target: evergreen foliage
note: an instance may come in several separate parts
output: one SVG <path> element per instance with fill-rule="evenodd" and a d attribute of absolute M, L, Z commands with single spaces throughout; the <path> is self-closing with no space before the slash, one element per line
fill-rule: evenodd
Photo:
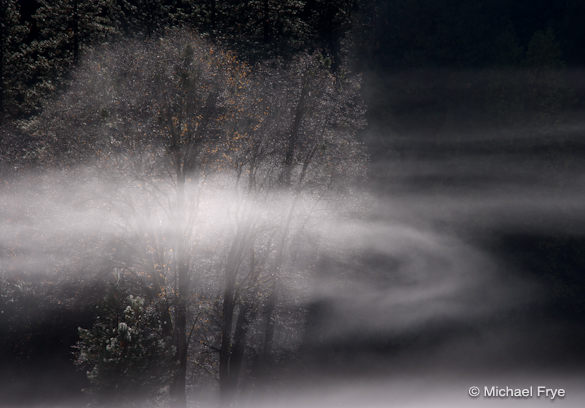
<path fill-rule="evenodd" d="M 2 0 L 0 7 L 0 121 L 3 113 L 14 114 L 26 108 L 24 105 L 24 96 L 27 91 L 26 85 L 25 40 L 29 32 L 29 25 L 22 21 L 19 4 L 16 0 Z"/>
<path fill-rule="evenodd" d="M 171 339 L 163 335 L 163 326 L 156 302 L 146 302 L 143 297 L 130 295 L 118 287 L 112 285 L 99 309 L 99 315 L 90 329 L 79 328 L 79 340 L 75 348 L 75 364 L 85 371 L 91 387 L 86 390 L 100 401 L 105 400 L 126 406 L 139 406 L 143 398 L 155 398 L 163 395 L 172 378 L 174 359 L 174 349 Z"/>
<path fill-rule="evenodd" d="M 32 113 L 38 110 L 62 86 L 71 68 L 75 66 L 79 61 L 81 53 L 91 45 L 102 43 L 115 37 L 118 33 L 115 12 L 111 1 L 107 0 L 90 1 L 86 0 L 42 0 L 32 17 L 37 34 L 28 45 L 26 52 L 26 72 L 28 84 L 25 100 L 24 113 Z"/>

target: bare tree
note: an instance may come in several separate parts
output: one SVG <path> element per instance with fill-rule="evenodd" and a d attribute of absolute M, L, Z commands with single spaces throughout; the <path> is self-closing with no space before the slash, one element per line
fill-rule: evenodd
<path fill-rule="evenodd" d="M 265 116 L 251 128 L 243 126 L 238 130 L 245 136 L 231 155 L 232 163 L 243 192 L 242 209 L 226 262 L 222 312 L 223 318 L 220 354 L 220 386 L 224 403 L 229 404 L 237 389 L 239 375 L 242 369 L 248 334 L 251 326 L 263 320 L 262 339 L 259 351 L 264 369 L 270 365 L 277 317 L 275 312 L 282 279 L 292 258 L 294 236 L 302 233 L 302 225 L 311 215 L 297 207 L 304 194 L 317 200 L 352 184 L 355 178 L 363 176 L 365 153 L 355 134 L 364 124 L 364 110 L 359 91 L 359 77 L 352 76 L 346 71 L 340 71 L 339 76 L 333 75 L 319 55 L 301 55 L 287 67 L 278 63 L 254 67 L 258 85 L 253 89 L 262 91 L 258 97 L 260 104 L 247 104 L 258 109 L 265 107 Z M 254 213 L 246 212 L 246 208 L 255 200 L 277 203 L 269 224 L 262 223 Z"/>
<path fill-rule="evenodd" d="M 164 38 L 103 48 L 89 55 L 73 78 L 71 87 L 40 116 L 24 124 L 23 129 L 36 136 L 40 161 L 75 175 L 80 165 L 96 169 L 104 190 L 96 191 L 93 201 L 115 213 L 118 252 L 112 257 L 118 271 L 135 275 L 160 309 L 163 333 L 173 336 L 177 364 L 171 387 L 171 396 L 177 406 L 186 406 L 186 382 L 189 348 L 197 340 L 217 356 L 220 391 L 225 404 L 229 404 L 237 391 L 247 351 L 254 349 L 267 368 L 271 362 L 278 319 L 279 295 L 298 264 L 295 254 L 315 204 L 347 188 L 355 178 L 363 175 L 365 155 L 356 133 L 364 123 L 358 78 L 341 69 L 334 75 L 319 55 L 301 55 L 288 65 L 276 63 L 251 68 L 239 62 L 233 54 L 216 48 L 191 35 L 175 34 Z M 194 310 L 198 297 L 218 306 L 205 307 L 205 319 Z M 208 334 L 216 323 L 217 334 Z"/>
<path fill-rule="evenodd" d="M 231 137 L 228 132 L 239 108 L 240 95 L 245 89 L 248 70 L 229 53 L 212 47 L 195 37 L 187 35 L 175 35 L 144 43 L 134 43 L 99 51 L 89 57 L 77 75 L 70 90 L 55 104 L 25 127 L 44 141 L 39 154 L 46 162 L 73 168 L 79 165 L 96 165 L 109 182 L 123 186 L 117 193 L 111 190 L 112 198 L 123 214 L 126 233 L 142 238 L 125 246 L 133 248 L 132 264 L 123 264 L 147 275 L 158 292 L 169 288 L 177 366 L 170 392 L 177 406 L 186 406 L 185 379 L 188 353 L 187 330 L 188 301 L 192 288 L 194 241 L 194 221 L 197 217 L 199 192 L 195 180 L 201 180 L 207 170 L 217 165 L 219 148 Z M 168 226 L 163 229 L 149 228 L 154 212 Z M 128 186 L 138 189 L 139 195 L 127 195 Z"/>

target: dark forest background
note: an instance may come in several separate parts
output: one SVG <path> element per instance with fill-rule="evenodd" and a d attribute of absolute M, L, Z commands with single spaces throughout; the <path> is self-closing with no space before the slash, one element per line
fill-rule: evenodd
<path fill-rule="evenodd" d="M 287 59 L 303 50 L 318 50 L 328 57 L 334 69 L 342 57 L 351 59 L 356 68 L 374 75 L 390 71 L 422 69 L 550 68 L 582 66 L 585 62 L 583 50 L 585 43 L 583 20 L 585 5 L 577 0 L 553 1 L 543 0 L 527 1 L 482 0 L 464 1 L 397 0 L 381 1 L 366 0 L 328 1 L 323 0 L 275 1 L 121 1 L 23 1 L 4 0 L 2 10 L 0 75 L 2 79 L 1 105 L 4 120 L 22 118 L 38 111 L 47 100 L 66 86 L 68 76 L 87 48 L 132 37 L 149 37 L 160 35 L 170 28 L 183 27 L 194 30 L 209 39 L 237 52 L 240 58 L 251 63 L 277 57 Z"/>
<path fill-rule="evenodd" d="M 585 102 L 585 80 L 580 70 L 585 64 L 585 2 L 578 0 L 297 0 L 203 1 L 105 0 L 1 0 L 0 17 L 0 184 L 37 166 L 27 155 L 32 139 L 21 126 L 68 89 L 72 74 L 88 50 L 107 44 L 160 36 L 171 29 L 182 28 L 195 31 L 210 41 L 235 51 L 240 58 L 252 65 L 271 60 L 289 61 L 301 52 L 317 52 L 334 73 L 343 63 L 364 74 L 363 95 L 367 105 L 368 127 L 362 131 L 372 158 L 371 179 L 379 181 L 381 190 L 390 170 L 376 166 L 377 162 L 450 149 L 440 139 L 447 132 L 464 132 L 475 126 L 499 130 L 511 127 L 538 128 L 541 133 L 577 115 Z M 89 327 L 96 317 L 95 305 L 102 301 L 108 286 L 71 280 L 49 283 L 32 279 L 19 287 L 3 282 L 0 321 L 0 378 L 18 379 L 0 395 L 5 401 L 26 402 L 58 400 L 67 394 L 77 396 L 88 380 L 71 365 L 72 347 L 78 339 L 77 327 Z M 579 264 L 581 243 L 559 241 L 541 268 L 553 267 L 556 259 L 569 257 L 568 263 Z M 585 150 L 584 144 L 564 144 L 561 139 L 545 148 L 579 157 Z M 540 250 L 542 242 L 531 237 L 521 249 L 527 259 Z M 421 180 L 432 188 L 452 181 L 438 178 Z M 513 139 L 504 149 L 521 149 Z M 22 399 L 32 385 L 36 391 Z"/>
<path fill-rule="evenodd" d="M 574 71 L 585 64 L 584 3 L 578 0 L 553 1 L 449 0 L 438 2 L 427 0 L 365 0 L 215 1 L 65 1 L 3 0 L 0 21 L 0 110 L 4 129 L 41 111 L 43 106 L 66 88 L 70 74 L 86 50 L 101 44 L 160 35 L 171 28 L 184 28 L 196 31 L 203 37 L 237 52 L 239 58 L 252 64 L 277 58 L 286 60 L 303 51 L 319 51 L 334 71 L 342 60 L 349 61 L 355 70 L 365 73 L 365 96 L 367 100 L 370 130 L 386 129 L 411 131 L 411 127 L 434 134 L 454 117 L 459 125 L 466 121 L 498 126 L 537 116 L 550 125 L 559 113 L 573 111 L 583 104 L 582 77 Z M 377 136 L 380 132 L 372 131 L 375 153 L 392 154 L 389 139 L 381 141 Z M 26 144 L 26 134 L 15 145 Z"/>

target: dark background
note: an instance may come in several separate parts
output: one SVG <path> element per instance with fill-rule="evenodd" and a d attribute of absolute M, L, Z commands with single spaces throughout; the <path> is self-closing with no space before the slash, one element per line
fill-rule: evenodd
<path fill-rule="evenodd" d="M 286 58 L 303 49 L 320 50 L 331 57 L 333 68 L 345 58 L 364 75 L 364 94 L 368 104 L 368 127 L 363 133 L 372 159 L 370 188 L 382 201 L 404 196 L 423 197 L 429 205 L 445 196 L 487 199 L 506 184 L 509 197 L 521 197 L 525 187 L 536 187 L 540 199 L 556 194 L 579 202 L 583 184 L 571 182 L 583 177 L 582 159 L 585 152 L 583 109 L 585 101 L 585 3 L 578 0 L 417 0 L 365 0 L 352 2 L 307 1 L 301 19 L 311 27 L 300 42 L 291 43 L 276 21 L 270 35 L 247 41 L 246 33 L 233 35 L 234 19 L 246 17 L 226 14 L 213 24 L 203 18 L 194 25 L 212 39 L 238 50 L 242 58 L 253 62 L 278 56 Z M 474 321 L 439 320 L 399 333 L 388 331 L 352 333 L 321 341 L 315 332 L 305 346 L 307 364 L 313 372 L 342 373 L 352 376 L 377 371 L 399 373 L 412 365 L 425 369 L 430 357 L 461 342 L 474 345 L 475 357 L 459 356 L 437 365 L 448 371 L 460 366 L 470 370 L 517 370 L 528 375 L 533 370 L 582 371 L 585 361 L 585 274 L 585 231 L 581 209 L 573 205 L 526 213 L 511 222 L 505 215 L 485 215 L 470 204 L 464 207 L 471 216 L 445 216 L 439 207 L 437 218 L 444 229 L 496 259 L 500 268 L 498 282 L 504 287 L 507 279 L 525 281 L 535 294 L 528 301 Z M 90 325 L 94 317 L 91 300 L 101 299 L 104 288 L 83 282 L 72 282 L 70 288 L 32 280 L 29 292 L 6 308 L 0 318 L 2 400 L 25 404 L 60 400 L 66 396 L 77 397 L 86 380 L 71 364 L 71 347 L 76 341 L 76 327 Z M 28 101 L 17 95 L 12 105 L 5 99 L 2 117 L 4 127 L 14 129 L 15 123 L 39 111 L 51 95 Z M 23 91 L 51 78 L 59 85 L 54 92 L 67 87 L 67 75 L 78 63 L 73 58 L 46 72 L 35 71 L 17 84 Z M 48 36 L 34 17 L 40 3 L 22 0 L 20 23 L 30 25 L 24 44 L 31 44 Z M 317 331 L 345 320 L 332 305 L 314 304 L 309 329 Z M 150 35 L 165 28 L 164 17 L 123 23 L 121 35 Z M 2 153 L 27 151 L 26 134 L 2 138 Z M 495 359 L 485 333 L 504 339 L 504 354 Z M 372 269 L 384 269 L 393 259 L 370 259 Z M 430 163 L 432 171 L 421 171 L 421 165 Z M 3 292 L 3 303 L 14 294 Z M 244 20 L 242 26 L 259 24 Z M 339 18 L 343 6 L 349 11 Z M 375 216 L 386 219 L 383 210 Z"/>

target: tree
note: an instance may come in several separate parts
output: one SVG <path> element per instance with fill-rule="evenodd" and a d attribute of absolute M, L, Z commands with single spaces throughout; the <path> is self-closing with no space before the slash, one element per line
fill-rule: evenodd
<path fill-rule="evenodd" d="M 127 294 L 120 286 L 111 286 L 100 308 L 98 317 L 90 329 L 79 328 L 79 340 L 75 347 L 75 364 L 86 372 L 91 385 L 90 391 L 99 402 L 115 403 L 122 406 L 143 406 L 143 399 L 149 397 L 154 398 L 159 397 L 172 378 L 174 359 L 174 351 L 171 338 L 164 333 L 162 318 L 155 302 L 147 303 L 144 298 Z"/>
<path fill-rule="evenodd" d="M 361 9 L 371 6 L 362 0 L 342 0 L 333 2 L 325 0 L 309 0 L 306 5 L 304 17 L 309 23 L 311 28 L 313 47 L 322 50 L 331 58 L 333 71 L 336 71 L 337 67 L 342 61 L 342 44 L 343 40 L 358 22 L 356 16 Z"/>
<path fill-rule="evenodd" d="M 563 66 L 562 56 L 562 52 L 556 38 L 554 31 L 550 28 L 546 30 L 537 30 L 533 35 L 527 47 L 526 54 L 526 63 L 528 66 L 545 68 L 557 68 Z"/>
<path fill-rule="evenodd" d="M 199 329 L 199 299 L 217 299 L 216 317 L 218 333 L 200 339 L 218 354 L 218 366 L 222 395 L 231 397 L 237 386 L 251 330 L 264 338 L 264 355 L 271 356 L 279 299 L 277 292 L 285 286 L 303 231 L 309 213 L 309 202 L 344 192 L 352 180 L 363 175 L 365 154 L 355 134 L 363 125 L 364 110 L 359 88 L 360 80 L 341 67 L 336 76 L 330 72 L 326 59 L 317 54 L 299 56 L 289 67 L 278 63 L 250 68 L 232 54 L 189 34 L 178 34 L 145 41 L 132 41 L 121 46 L 107 47 L 90 55 L 73 78 L 68 91 L 39 117 L 27 123 L 25 129 L 40 139 L 39 158 L 46 163 L 74 173 L 80 165 L 96 167 L 108 194 L 91 199 L 110 209 L 121 229 L 116 240 L 119 249 L 112 262 L 145 283 L 151 298 L 160 297 L 159 314 L 172 314 L 172 332 L 177 364 L 170 391 L 176 403 L 184 406 L 189 342 L 210 331 L 210 326 Z"/>
<path fill-rule="evenodd" d="M 192 16 L 191 9 L 199 2 L 179 0 L 167 0 L 163 1 L 151 0 L 116 0 L 115 5 L 116 14 L 120 30 L 127 36 L 134 37 L 144 37 L 148 38 L 156 34 L 161 35 L 167 30 L 172 29 L 177 29 L 187 25 Z"/>
<path fill-rule="evenodd" d="M 91 1 L 83 0 L 65 0 L 51 1 L 41 0 L 32 17 L 39 34 L 27 46 L 25 55 L 26 79 L 29 84 L 24 101 L 28 113 L 38 111 L 43 103 L 57 91 L 63 84 L 70 69 L 78 63 L 82 52 L 91 45 L 102 43 L 118 35 L 117 23 L 113 3 L 107 0 Z"/>
<path fill-rule="evenodd" d="M 185 378 L 187 362 L 187 318 L 193 268 L 193 222 L 197 213 L 197 177 L 214 165 L 222 145 L 226 145 L 231 122 L 238 114 L 240 95 L 246 87 L 248 69 L 237 61 L 233 55 L 211 46 L 194 36 L 177 34 L 166 38 L 117 46 L 94 54 L 75 78 L 69 90 L 58 103 L 45 110 L 42 116 L 29 123 L 29 130 L 45 141 L 39 155 L 50 165 L 58 163 L 65 167 L 93 163 L 121 183 L 120 195 L 111 198 L 144 211 L 125 214 L 128 207 L 120 208 L 130 233 L 141 237 L 127 246 L 126 253 L 135 256 L 124 260 L 124 267 L 149 275 L 157 292 L 169 290 L 173 315 L 173 333 L 177 364 L 171 391 L 177 404 L 185 405 Z M 160 204 L 167 230 L 145 230 L 142 217 L 153 211 L 152 201 Z M 138 202 L 123 193 L 132 184 L 147 201 Z M 71 137 L 71 127 L 85 122 Z M 75 108 L 63 110 L 63 105 Z"/>
<path fill-rule="evenodd" d="M 19 6 L 16 0 L 2 0 L 0 7 L 0 115 L 7 113 L 15 115 L 21 110 L 22 97 L 25 92 L 25 79 L 22 72 L 23 68 L 24 40 L 29 31 L 29 27 L 21 21 Z"/>
<path fill-rule="evenodd" d="M 246 57 L 254 61 L 264 60 L 271 57 L 280 56 L 288 57 L 296 51 L 301 50 L 306 47 L 310 34 L 309 22 L 305 19 L 303 13 L 306 6 L 306 1 L 292 0 L 281 1 L 269 0 L 253 0 L 244 2 L 234 2 L 224 7 L 226 18 L 224 19 L 222 32 L 217 37 L 229 47 L 233 47 Z"/>
<path fill-rule="evenodd" d="M 263 358 L 269 361 L 274 334 L 274 312 L 276 305 L 285 254 L 285 246 L 290 234 L 290 220 L 294 217 L 299 196 L 304 190 L 320 196 L 325 196 L 332 190 L 337 192 L 353 183 L 356 177 L 363 175 L 364 154 L 355 134 L 364 124 L 364 108 L 360 93 L 360 78 L 352 75 L 341 67 L 336 77 L 330 72 L 319 54 L 303 56 L 295 60 L 285 74 L 285 79 L 276 82 L 284 84 L 283 91 L 274 93 L 276 100 L 272 101 L 272 105 L 277 107 L 275 114 L 282 126 L 278 131 L 281 136 L 279 140 L 278 187 L 292 195 L 292 200 L 284 216 L 285 220 L 278 246 L 275 277 L 264 311 L 265 328 L 264 333 Z"/>
<path fill-rule="evenodd" d="M 223 315 L 219 368 L 221 393 L 227 405 L 236 392 L 250 330 L 256 325 L 255 330 L 260 330 L 261 340 L 256 352 L 260 357 L 262 369 L 267 369 L 274 361 L 272 355 L 279 297 L 287 282 L 292 282 L 293 270 L 301 268 L 295 258 L 300 235 L 307 239 L 303 226 L 312 216 L 305 206 L 307 200 L 324 199 L 332 193 L 340 194 L 358 178 L 363 176 L 365 157 L 363 149 L 355 135 L 364 124 L 364 108 L 360 93 L 360 78 L 350 73 L 344 65 L 340 66 L 336 76 L 329 70 L 326 58 L 319 54 L 304 54 L 297 57 L 288 65 L 276 63 L 256 67 L 255 71 L 267 111 L 266 117 L 251 129 L 239 130 L 245 136 L 231 155 L 233 168 L 244 192 L 235 230 L 226 261 L 222 317 Z M 246 211 L 250 205 L 258 205 L 258 197 L 265 197 L 266 202 L 275 202 L 271 210 L 262 207 L 269 221 L 261 219 L 253 212 Z"/>

